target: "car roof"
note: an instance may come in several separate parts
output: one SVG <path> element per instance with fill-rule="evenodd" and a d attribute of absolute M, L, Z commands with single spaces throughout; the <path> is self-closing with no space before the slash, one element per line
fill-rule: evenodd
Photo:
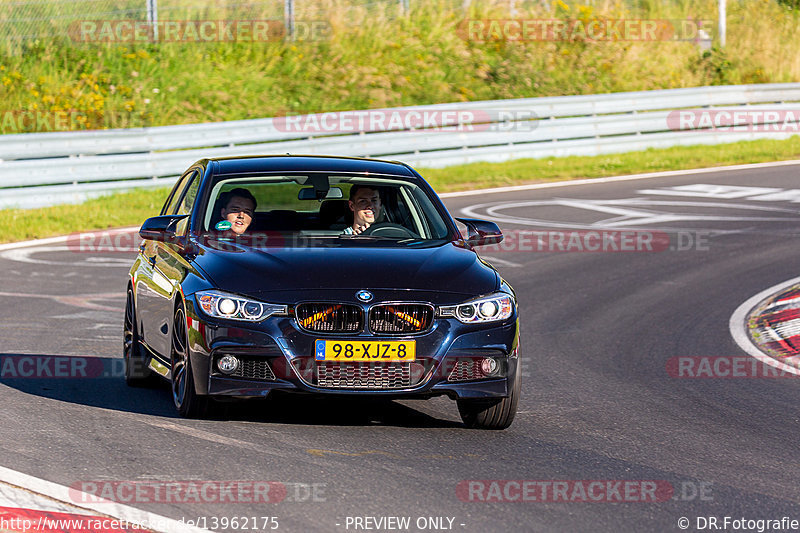
<path fill-rule="evenodd" d="M 256 172 L 320 172 L 394 175 L 417 179 L 418 175 L 406 165 L 399 162 L 360 158 L 329 156 L 291 155 L 268 155 L 266 156 L 249 156 L 218 158 L 208 159 L 218 164 L 215 174 L 232 174 Z"/>

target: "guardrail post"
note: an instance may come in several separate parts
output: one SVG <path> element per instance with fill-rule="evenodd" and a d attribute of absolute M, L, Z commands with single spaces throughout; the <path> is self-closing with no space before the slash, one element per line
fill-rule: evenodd
<path fill-rule="evenodd" d="M 147 12 L 147 21 L 149 25 L 152 29 L 153 38 L 154 42 L 159 40 L 158 29 L 158 21 L 157 0 L 147 0 L 146 8 Z"/>
<path fill-rule="evenodd" d="M 294 0 L 284 0 L 284 22 L 288 38 L 294 38 L 295 28 L 294 4 Z"/>

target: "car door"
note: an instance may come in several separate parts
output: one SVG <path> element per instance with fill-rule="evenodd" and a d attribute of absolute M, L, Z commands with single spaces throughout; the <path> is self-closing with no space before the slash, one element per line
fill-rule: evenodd
<path fill-rule="evenodd" d="M 182 245 L 175 243 L 157 242 L 155 261 L 153 268 L 153 279 L 158 286 L 153 303 L 154 307 L 154 315 L 160 319 L 155 332 L 154 347 L 158 352 L 167 356 L 170 350 L 171 336 L 175 303 L 176 299 L 182 297 L 179 293 L 181 285 L 191 267 L 184 256 Z M 197 172 L 188 183 L 174 214 L 179 215 L 191 215 L 198 192 L 200 181 Z M 188 216 L 177 223 L 175 232 L 176 236 L 185 236 L 188 230 L 190 217 Z"/>
<path fill-rule="evenodd" d="M 145 240 L 141 248 L 142 258 L 139 269 L 136 288 L 137 296 L 137 311 L 140 321 L 142 338 L 148 346 L 166 359 L 169 355 L 169 345 L 164 339 L 169 334 L 171 326 L 171 310 L 165 312 L 165 302 L 170 301 L 176 289 L 170 277 L 164 274 L 170 269 L 164 267 L 163 258 L 167 253 L 164 248 L 169 244 L 151 240 Z M 196 187 L 199 183 L 197 170 L 193 169 L 184 174 L 175 186 L 168 202 L 162 210 L 161 214 L 176 214 L 182 207 L 187 193 L 194 184 L 196 196 Z"/>

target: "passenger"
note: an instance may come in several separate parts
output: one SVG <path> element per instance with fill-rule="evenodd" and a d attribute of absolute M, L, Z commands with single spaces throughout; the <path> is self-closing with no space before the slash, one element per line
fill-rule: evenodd
<path fill-rule="evenodd" d="M 381 197 L 378 189 L 367 185 L 362 185 L 356 184 L 350 189 L 350 193 L 348 205 L 354 216 L 353 225 L 344 229 L 343 234 L 350 235 L 356 235 L 361 233 L 370 227 L 379 217 L 381 213 Z"/>
<path fill-rule="evenodd" d="M 252 193 L 246 189 L 242 188 L 237 188 L 224 193 L 220 196 L 221 212 L 222 221 L 217 225 L 217 229 L 227 230 L 231 232 L 235 235 L 241 235 L 247 230 L 251 223 L 254 215 L 257 204 L 256 200 Z M 230 225 L 229 227 L 225 224 L 226 220 Z"/>

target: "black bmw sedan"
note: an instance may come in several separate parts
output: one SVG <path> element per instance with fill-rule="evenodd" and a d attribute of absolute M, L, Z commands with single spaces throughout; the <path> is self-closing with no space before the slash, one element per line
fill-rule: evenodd
<path fill-rule="evenodd" d="M 183 417 L 203 417 L 214 399 L 265 397 L 274 391 L 395 398 L 426 398 L 444 394 L 456 401 L 462 419 L 468 427 L 502 429 L 512 424 L 520 392 L 519 323 L 515 292 L 473 248 L 501 241 L 503 236 L 495 223 L 462 218 L 464 235 L 433 190 L 417 172 L 403 163 L 353 158 L 306 156 L 262 156 L 199 160 L 179 178 L 158 215 L 145 221 L 139 233 L 143 240 L 128 282 L 124 337 L 125 374 L 128 385 L 139 385 L 160 377 L 170 382 L 175 406 Z"/>

